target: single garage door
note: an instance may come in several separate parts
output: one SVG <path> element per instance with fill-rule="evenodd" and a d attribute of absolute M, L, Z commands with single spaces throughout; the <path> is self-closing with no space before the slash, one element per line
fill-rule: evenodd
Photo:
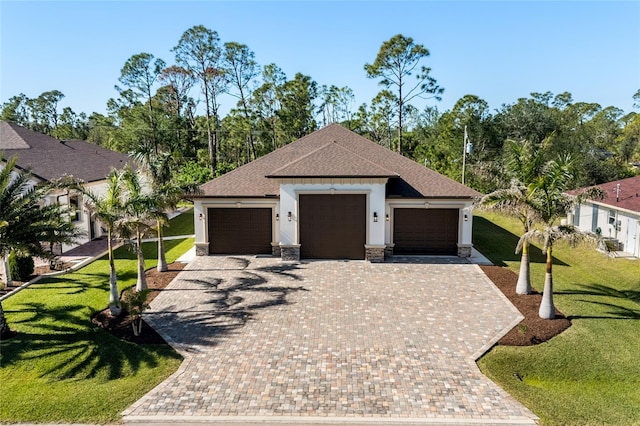
<path fill-rule="evenodd" d="M 208 219 L 209 253 L 214 254 L 271 254 L 272 230 L 272 208 L 208 208 Z"/>
<path fill-rule="evenodd" d="M 393 254 L 418 255 L 457 255 L 457 248 L 459 213 L 459 209 L 408 209 L 400 208 L 394 210 L 393 238 L 395 245 Z"/>
<path fill-rule="evenodd" d="M 366 194 L 320 194 L 316 195 L 302 194 L 299 197 L 299 230 L 300 252 L 301 258 L 334 259 L 364 259 L 365 255 L 366 231 Z"/>

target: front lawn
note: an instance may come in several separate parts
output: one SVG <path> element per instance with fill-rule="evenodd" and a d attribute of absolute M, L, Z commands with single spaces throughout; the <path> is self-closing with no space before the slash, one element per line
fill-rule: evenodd
<path fill-rule="evenodd" d="M 529 347 L 496 347 L 483 357 L 478 363 L 483 372 L 498 383 L 541 418 L 543 424 L 552 425 L 640 424 L 640 260 L 612 259 L 588 247 L 571 248 L 561 243 L 554 250 L 554 281 L 556 305 L 574 324 L 565 332 L 546 343 Z M 519 255 L 514 254 L 515 241 L 522 231 L 519 222 L 494 214 L 485 213 L 474 219 L 474 245 L 495 263 L 505 265 L 517 273 L 519 265 Z M 542 291 L 545 270 L 544 259 L 539 249 L 533 249 L 531 256 L 532 283 L 538 291 Z"/>
<path fill-rule="evenodd" d="M 103 257 L 76 272 L 43 280 L 4 301 L 3 305 L 11 328 L 18 332 L 17 336 L 0 344 L 0 422 L 75 422 L 98 423 L 118 421 L 122 411 L 175 371 L 181 362 L 181 357 L 167 345 L 137 345 L 119 340 L 91 323 L 90 317 L 108 305 L 109 270 L 107 257 Z M 134 253 L 124 247 L 115 251 L 119 290 L 134 286 L 136 279 L 136 262 Z M 165 241 L 167 261 L 173 262 L 193 245 L 193 239 Z M 144 243 L 147 269 L 156 265 L 156 243 Z"/>
<path fill-rule="evenodd" d="M 171 219 L 169 226 L 165 227 L 163 231 L 163 236 L 167 237 L 172 236 L 193 235 L 195 231 L 194 230 L 194 212 L 192 207 L 188 209 L 179 215 Z"/>

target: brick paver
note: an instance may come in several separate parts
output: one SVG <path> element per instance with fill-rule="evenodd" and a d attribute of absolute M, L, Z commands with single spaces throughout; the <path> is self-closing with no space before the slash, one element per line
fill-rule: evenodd
<path fill-rule="evenodd" d="M 186 358 L 177 372 L 124 412 L 125 421 L 163 419 L 277 418 L 283 416 L 301 421 L 324 418 L 345 419 L 450 421 L 534 423 L 535 416 L 480 372 L 474 361 L 522 317 L 477 267 L 456 258 L 397 258 L 394 263 L 373 264 L 362 261 L 317 261 L 287 264 L 269 257 L 232 257 L 197 257 L 155 301 L 145 318 Z"/>

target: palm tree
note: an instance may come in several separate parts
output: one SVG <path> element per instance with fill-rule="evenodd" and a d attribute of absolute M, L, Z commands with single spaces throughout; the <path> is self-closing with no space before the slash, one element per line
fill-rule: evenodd
<path fill-rule="evenodd" d="M 145 261 L 142 249 L 142 239 L 149 230 L 153 228 L 153 220 L 162 221 L 159 216 L 164 214 L 158 207 L 158 198 L 155 193 L 144 193 L 143 186 L 139 174 L 132 171 L 130 167 L 125 168 L 121 177 L 123 185 L 126 190 L 127 198 L 123 206 L 123 210 L 124 216 L 118 222 L 118 229 L 120 229 L 121 235 L 130 240 L 133 236 L 133 241 L 132 245 L 137 257 L 137 276 L 136 291 L 140 292 L 147 289 L 145 273 Z"/>
<path fill-rule="evenodd" d="M 172 179 L 171 172 L 171 165 L 175 158 L 168 152 L 157 152 L 150 143 L 142 143 L 131 155 L 141 164 L 147 175 L 150 181 L 151 190 L 155 194 L 156 200 L 156 226 L 158 254 L 157 268 L 158 272 L 164 272 L 168 270 L 164 246 L 163 231 L 163 227 L 168 223 L 165 211 L 175 209 L 178 203 L 185 194 L 192 194 L 198 192 L 198 187 L 196 183 L 188 184 L 178 184 Z"/>
<path fill-rule="evenodd" d="M 587 189 L 574 196 L 569 196 L 565 192 L 575 181 L 577 177 L 577 171 L 571 158 L 568 155 L 549 162 L 543 167 L 542 172 L 529 187 L 532 203 L 536 210 L 543 228 L 542 230 L 534 229 L 529 231 L 522 236 L 517 246 L 522 249 L 529 240 L 536 240 L 543 243 L 543 250 L 546 254 L 546 269 L 543 296 L 539 311 L 540 317 L 544 319 L 555 319 L 555 307 L 553 301 L 552 251 L 554 243 L 560 240 L 566 240 L 573 246 L 586 239 L 596 239 L 590 234 L 584 233 L 575 227 L 567 225 L 555 225 L 561 218 L 565 218 L 575 205 L 580 203 L 585 199 L 600 199 L 604 196 L 602 190 L 596 187 Z"/>
<path fill-rule="evenodd" d="M 525 236 L 531 230 L 534 223 L 540 218 L 532 199 L 532 194 L 528 185 L 535 180 L 541 170 L 544 152 L 528 141 L 517 142 L 512 140 L 506 140 L 507 151 L 506 170 L 511 179 L 509 188 L 497 190 L 482 197 L 478 203 L 480 207 L 498 211 L 518 219 L 523 225 Z M 525 239 L 517 253 L 521 252 L 520 269 L 516 289 L 516 294 L 532 294 L 530 275 L 529 248 L 529 241 Z"/>
<path fill-rule="evenodd" d="M 5 270 L 7 285 L 11 283 L 10 271 L 6 261 L 11 251 L 28 256 L 36 256 L 53 259 L 54 255 L 49 248 L 54 244 L 63 243 L 67 244 L 73 243 L 82 232 L 72 224 L 64 214 L 64 208 L 57 204 L 43 205 L 44 200 L 53 188 L 51 184 L 33 184 L 32 175 L 27 169 L 14 172 L 16 165 L 17 157 L 10 158 L 0 171 L 0 257 L 5 263 Z M 0 335 L 5 335 L 10 331 L 0 302 Z M 0 156 L 0 162 L 4 159 Z"/>
<path fill-rule="evenodd" d="M 113 248 L 113 240 L 117 234 L 119 221 L 123 213 L 124 205 L 124 195 L 122 180 L 122 173 L 114 168 L 107 177 L 107 188 L 105 193 L 100 195 L 86 189 L 80 184 L 76 185 L 75 189 L 81 192 L 88 208 L 106 227 L 107 233 L 108 254 L 110 270 L 110 289 L 109 308 L 112 315 L 116 316 L 120 314 L 121 310 L 114 257 Z"/>

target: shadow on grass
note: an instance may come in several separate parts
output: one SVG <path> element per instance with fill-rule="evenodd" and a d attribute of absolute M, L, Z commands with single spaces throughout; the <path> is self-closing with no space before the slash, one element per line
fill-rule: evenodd
<path fill-rule="evenodd" d="M 199 269 L 199 277 L 179 279 L 170 290 L 199 290 L 202 296 L 194 295 L 193 304 L 188 307 L 171 304 L 155 312 L 146 312 L 145 317 L 167 340 L 179 345 L 215 346 L 223 339 L 239 332 L 250 319 L 254 318 L 259 311 L 266 308 L 286 305 L 292 303 L 289 296 L 294 293 L 308 290 L 302 286 L 289 286 L 283 283 L 281 279 L 288 281 L 303 281 L 296 271 L 301 268 L 298 264 L 285 264 L 249 269 L 251 261 L 247 259 L 230 257 L 226 259 L 237 262 L 237 268 L 229 267 L 223 271 L 235 270 L 238 272 L 230 279 L 225 279 L 215 275 L 220 269 L 213 268 L 209 270 L 211 277 L 203 277 Z"/>
<path fill-rule="evenodd" d="M 32 331 L 20 332 L 12 339 L 2 342 L 2 365 L 7 366 L 19 361 L 30 363 L 37 360 L 47 361 L 34 363 L 40 368 L 38 373 L 42 376 L 55 380 L 71 379 L 80 380 L 99 376 L 109 380 L 117 379 L 134 373 L 143 367 L 156 367 L 160 356 L 180 358 L 171 348 L 163 345 L 152 346 L 136 345 L 118 340 L 106 332 L 92 325 L 89 320 L 90 308 L 80 305 L 72 305 L 52 308 L 41 303 L 24 303 L 22 308 L 18 312 L 31 314 L 27 317 L 13 322 L 16 324 L 29 323 Z"/>
<path fill-rule="evenodd" d="M 578 284 L 579 289 L 558 291 L 554 294 L 561 295 L 580 295 L 598 297 L 606 297 L 627 300 L 640 304 L 640 291 L 636 290 L 620 290 L 601 284 L 594 283 L 590 284 Z M 609 309 L 606 315 L 577 315 L 569 317 L 569 319 L 623 319 L 640 320 L 640 305 L 637 309 L 629 308 L 612 303 L 581 299 L 582 302 L 593 304 Z"/>
<path fill-rule="evenodd" d="M 474 216 L 473 221 L 473 239 L 474 247 L 489 259 L 494 265 L 501 266 L 507 266 L 506 261 L 517 262 L 521 261 L 521 254 L 516 254 L 515 249 L 518 243 L 520 237 L 484 218 L 479 216 Z M 529 254 L 530 263 L 546 263 L 546 256 L 536 245 L 530 245 Z M 553 264 L 560 266 L 570 266 L 555 257 L 553 257 Z"/>

